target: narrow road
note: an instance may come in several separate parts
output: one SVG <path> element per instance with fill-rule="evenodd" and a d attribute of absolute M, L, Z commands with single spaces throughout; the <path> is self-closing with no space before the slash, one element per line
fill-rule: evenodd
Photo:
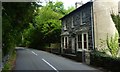
<path fill-rule="evenodd" d="M 17 57 L 15 69 L 14 69 L 15 71 L 20 70 L 42 70 L 39 72 L 44 71 L 46 71 L 51 72 L 49 71 L 58 72 L 64 72 L 68 71 L 69 72 L 73 71 L 74 72 L 78 71 L 79 72 L 81 71 L 86 72 L 86 71 L 91 72 L 98 72 L 97 69 L 93 68 L 81 63 L 73 61 L 63 57 L 59 56 L 46 52 L 38 50 L 30 49 L 23 48 L 19 48 L 18 50 L 17 48 Z"/>

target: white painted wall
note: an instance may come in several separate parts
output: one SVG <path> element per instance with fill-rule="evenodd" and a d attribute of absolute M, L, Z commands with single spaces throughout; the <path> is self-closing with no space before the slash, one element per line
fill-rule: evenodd
<path fill-rule="evenodd" d="M 120 16 L 120 0 L 118 3 L 118 10 Z"/>
<path fill-rule="evenodd" d="M 95 48 L 99 49 L 99 50 L 103 48 L 107 48 L 106 40 L 107 38 L 107 33 L 109 37 L 115 36 L 115 33 L 119 34 L 118 33 L 118 32 L 113 21 L 112 20 L 110 13 L 111 15 L 111 13 L 118 14 L 118 2 L 117 2 L 114 0 L 96 0 L 93 2 L 93 6 L 94 18 L 94 25 L 95 39 Z M 101 43 L 102 41 L 103 43 L 104 44 Z"/>

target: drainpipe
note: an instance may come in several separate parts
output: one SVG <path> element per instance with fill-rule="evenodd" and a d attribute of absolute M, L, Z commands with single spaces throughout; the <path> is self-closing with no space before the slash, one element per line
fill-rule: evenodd
<path fill-rule="evenodd" d="M 94 19 L 93 6 L 93 1 L 90 2 L 92 2 L 91 11 L 91 21 L 92 33 L 92 38 L 93 50 L 95 49 L 95 43 L 94 30 Z"/>

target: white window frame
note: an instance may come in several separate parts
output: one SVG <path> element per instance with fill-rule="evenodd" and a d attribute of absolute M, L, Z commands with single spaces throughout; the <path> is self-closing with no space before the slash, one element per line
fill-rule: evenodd
<path fill-rule="evenodd" d="M 80 34 L 76 35 L 76 37 L 77 49 L 77 51 L 88 50 L 88 33 L 81 33 L 82 35 L 82 48 L 78 48 L 78 35 Z M 87 48 L 85 50 L 84 45 L 84 34 L 86 34 L 86 36 Z"/>
<path fill-rule="evenodd" d="M 83 38 L 82 36 L 83 40 L 83 50 L 84 50 L 88 50 L 88 38 L 88 33 L 84 33 L 82 34 Z M 84 47 L 84 46 L 84 42 L 87 42 L 86 46 L 87 44 L 86 48 L 87 47 L 86 49 Z M 84 34 L 86 34 L 86 41 L 84 41 Z"/>
<path fill-rule="evenodd" d="M 64 37 L 61 37 L 61 47 L 64 48 Z"/>
<path fill-rule="evenodd" d="M 84 40 L 80 41 L 79 42 L 78 38 L 80 34 L 78 34 L 77 37 L 77 46 L 78 44 L 77 48 L 79 49 L 83 49 L 81 48 L 83 47 L 79 48 L 79 44 L 78 43 L 83 41 Z M 82 33 L 81 36 L 82 38 Z"/>
<path fill-rule="evenodd" d="M 61 40 L 62 42 L 62 47 L 63 49 L 67 49 L 68 47 L 68 36 L 64 36 L 64 38 L 63 36 Z M 67 43 L 65 42 L 65 38 L 67 38 Z M 65 48 L 65 44 L 67 44 L 67 48 Z M 63 40 L 64 40 L 64 41 L 63 42 Z"/>

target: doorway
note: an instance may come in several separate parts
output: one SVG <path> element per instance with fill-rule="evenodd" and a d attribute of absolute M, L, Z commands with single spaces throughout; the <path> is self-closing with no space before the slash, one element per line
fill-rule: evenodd
<path fill-rule="evenodd" d="M 75 38 L 72 38 L 72 43 L 71 41 L 72 47 L 72 53 L 75 53 Z"/>

